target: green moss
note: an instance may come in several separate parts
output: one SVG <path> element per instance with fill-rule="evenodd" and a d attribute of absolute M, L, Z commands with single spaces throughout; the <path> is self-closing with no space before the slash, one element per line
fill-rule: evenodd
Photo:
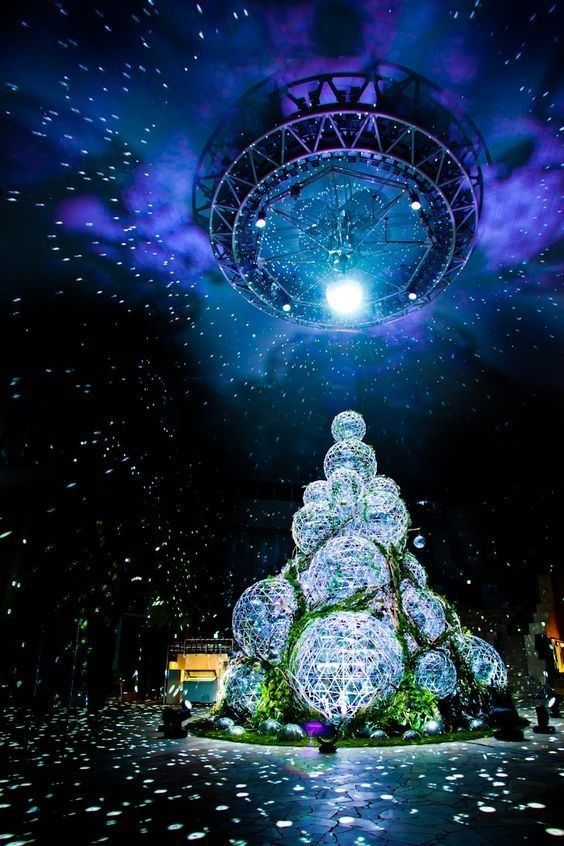
<path fill-rule="evenodd" d="M 429 737 L 422 737 L 412 741 L 406 741 L 399 737 L 395 737 L 384 740 L 377 740 L 348 737 L 339 739 L 337 745 L 344 748 L 359 747 L 389 747 L 436 744 L 437 743 L 470 741 L 493 735 L 493 728 L 476 731 L 464 731 Z M 308 738 L 302 740 L 282 741 L 271 735 L 263 735 L 252 729 L 247 730 L 244 735 L 232 736 L 223 731 L 211 728 L 203 720 L 191 723 L 189 729 L 191 735 L 231 742 L 253 744 L 264 746 L 302 747 L 312 746 L 315 742 Z"/>

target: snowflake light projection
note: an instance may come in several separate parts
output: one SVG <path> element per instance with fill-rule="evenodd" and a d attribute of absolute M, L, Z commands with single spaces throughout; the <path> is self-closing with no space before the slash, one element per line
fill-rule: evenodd
<path fill-rule="evenodd" d="M 304 506 L 295 513 L 292 523 L 292 536 L 299 549 L 306 554 L 311 554 L 321 543 L 332 535 L 333 531 L 334 517 L 329 505 L 323 502 L 313 502 Z"/>
<path fill-rule="evenodd" d="M 455 639 L 456 646 L 469 665 L 476 680 L 481 683 L 501 690 L 507 686 L 507 670 L 496 649 L 484 640 L 476 636 L 458 635 Z"/>
<path fill-rule="evenodd" d="M 388 565 L 385 558 L 375 545 L 367 539 L 360 537 L 342 536 L 331 540 L 319 550 L 313 558 L 310 568 L 301 577 L 302 585 L 311 606 L 319 607 L 343 600 L 362 590 L 371 590 L 388 584 L 389 578 Z"/>
<path fill-rule="evenodd" d="M 456 691 L 457 677 L 456 668 L 445 650 L 433 649 L 424 653 L 416 659 L 415 672 L 415 677 L 418 685 L 425 688 L 435 695 L 438 699 L 442 699 Z"/>
<path fill-rule="evenodd" d="M 307 485 L 304 491 L 303 499 L 305 505 L 316 502 L 328 502 L 331 495 L 330 484 L 325 480 L 317 480 Z"/>
<path fill-rule="evenodd" d="M 351 410 L 340 412 L 334 419 L 331 426 L 331 434 L 336 442 L 354 439 L 362 441 L 366 432 L 366 425 L 361 415 L 356 412 Z"/>
<path fill-rule="evenodd" d="M 274 664 L 279 662 L 281 653 L 285 647 L 293 618 L 297 605 L 294 589 L 285 578 L 279 576 L 260 581 L 247 588 L 234 607 L 232 623 L 234 637 L 241 648 L 248 656 L 267 660 Z"/>
<path fill-rule="evenodd" d="M 433 642 L 446 630 L 446 620 L 443 608 L 439 601 L 427 591 L 415 587 L 405 579 L 400 586 L 403 609 L 412 622 L 429 642 Z"/>
<path fill-rule="evenodd" d="M 420 587 L 425 587 L 427 583 L 427 574 L 424 568 L 413 554 L 406 552 L 403 559 L 403 564 L 402 564 L 404 571 L 408 577 Z"/>
<path fill-rule="evenodd" d="M 330 480 L 333 473 L 338 469 L 348 469 L 356 471 L 364 482 L 368 482 L 376 473 L 377 466 L 374 451 L 370 446 L 357 439 L 348 439 L 350 440 L 339 441 L 330 448 L 325 457 L 324 464 L 324 471 L 327 479 Z"/>
<path fill-rule="evenodd" d="M 226 705 L 237 717 L 244 719 L 253 715 L 261 695 L 261 687 L 266 679 L 266 671 L 256 662 L 237 659 L 231 663 L 224 677 L 223 684 L 223 694 Z"/>
<path fill-rule="evenodd" d="M 303 632 L 294 648 L 290 661 L 290 671 L 295 692 L 303 703 L 334 723 L 349 719 L 361 708 L 368 707 L 377 699 L 384 700 L 399 684 L 403 674 L 403 658 L 401 645 L 391 630 L 365 612 L 336 612 L 312 621 Z"/>

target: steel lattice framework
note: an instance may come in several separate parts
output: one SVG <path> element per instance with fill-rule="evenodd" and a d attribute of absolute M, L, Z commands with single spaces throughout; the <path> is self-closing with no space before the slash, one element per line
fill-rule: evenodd
<path fill-rule="evenodd" d="M 285 84 L 270 78 L 247 93 L 207 144 L 197 168 L 192 205 L 196 221 L 209 230 L 213 252 L 226 278 L 250 302 L 269 313 L 305 324 L 334 328 L 349 328 L 395 319 L 424 304 L 444 288 L 464 266 L 473 247 L 482 200 L 481 165 L 489 159 L 483 140 L 471 119 L 458 113 L 443 92 L 419 75 L 395 65 L 380 63 L 370 72 L 321 74 Z M 344 274 L 357 280 L 367 292 L 361 312 L 347 318 L 332 313 L 324 297 L 325 288 Z M 414 197 L 419 207 L 412 212 Z"/>

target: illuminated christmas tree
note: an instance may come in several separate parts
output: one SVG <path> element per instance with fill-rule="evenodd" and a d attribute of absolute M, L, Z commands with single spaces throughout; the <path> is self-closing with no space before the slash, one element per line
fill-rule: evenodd
<path fill-rule="evenodd" d="M 495 697 L 507 686 L 507 671 L 494 647 L 463 630 L 454 608 L 428 586 L 426 570 L 406 548 L 410 518 L 395 481 L 378 474 L 374 449 L 363 442 L 366 427 L 360 414 L 345 410 L 334 419 L 331 430 L 335 442 L 324 459 L 325 480 L 312 481 L 304 490 L 304 505 L 296 512 L 291 525 L 296 551 L 279 575 L 261 580 L 246 589 L 233 611 L 233 634 L 242 652 L 231 664 L 226 677 L 223 706 L 239 719 L 258 724 L 265 720 L 298 720 L 313 716 L 362 731 L 422 730 L 441 716 L 449 729 L 472 724 L 472 720 L 485 713 Z"/>

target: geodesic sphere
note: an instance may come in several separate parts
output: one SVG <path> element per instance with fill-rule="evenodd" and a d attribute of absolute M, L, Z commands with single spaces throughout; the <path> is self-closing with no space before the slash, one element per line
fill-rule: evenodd
<path fill-rule="evenodd" d="M 230 663 L 223 680 L 223 694 L 227 705 L 232 712 L 241 719 L 247 718 L 253 715 L 261 695 L 261 687 L 266 679 L 266 671 L 255 662 L 237 660 Z"/>
<path fill-rule="evenodd" d="M 418 685 L 428 690 L 440 699 L 442 699 L 456 691 L 457 675 L 455 667 L 452 661 L 445 651 L 436 649 L 427 651 L 416 659 L 415 666 L 415 677 Z"/>
<path fill-rule="evenodd" d="M 234 607 L 232 621 L 233 635 L 241 649 L 249 656 L 269 661 L 273 664 L 278 663 L 285 647 L 297 604 L 294 589 L 284 577 L 278 577 L 264 579 L 252 585 L 244 591 Z"/>
<path fill-rule="evenodd" d="M 307 555 L 311 554 L 318 546 L 332 534 L 335 519 L 328 504 L 321 502 L 313 502 L 304 506 L 295 513 L 292 522 L 292 536 L 297 546 Z"/>
<path fill-rule="evenodd" d="M 373 496 L 369 508 L 365 506 L 363 513 L 364 528 L 363 533 L 372 539 L 385 546 L 401 546 L 405 543 L 406 535 L 409 524 L 409 515 L 406 507 L 402 500 L 395 497 L 392 503 L 388 498 L 384 504 Z"/>
<path fill-rule="evenodd" d="M 337 415 L 334 419 L 331 426 L 331 430 L 334 440 L 338 442 L 353 439 L 362 440 L 366 432 L 366 426 L 364 420 L 360 414 L 351 410 L 347 410 Z"/>
<path fill-rule="evenodd" d="M 396 482 L 387 476 L 381 475 L 376 475 L 368 484 L 365 488 L 365 492 L 369 492 L 373 494 L 384 493 L 400 496 L 400 489 Z"/>
<path fill-rule="evenodd" d="M 403 673 L 403 658 L 401 646 L 392 631 L 366 612 L 334 612 L 326 616 L 315 619 L 307 626 L 293 649 L 290 661 L 291 682 L 295 693 L 302 702 L 335 723 L 350 719 L 359 709 L 370 706 L 376 699 L 388 697 L 400 683 Z"/>
<path fill-rule="evenodd" d="M 403 569 L 407 576 L 420 587 L 425 587 L 427 583 L 427 574 L 424 568 L 413 554 L 406 552 L 403 558 Z"/>
<path fill-rule="evenodd" d="M 307 485 L 304 491 L 303 498 L 304 504 L 309 504 L 315 502 L 328 502 L 330 498 L 330 484 L 325 480 L 317 480 Z"/>
<path fill-rule="evenodd" d="M 333 538 L 316 553 L 309 568 L 307 579 L 302 584 L 309 603 L 314 606 L 321 606 L 335 603 L 351 596 L 359 591 L 382 586 L 389 583 L 389 572 L 386 559 L 374 544 L 365 538 L 345 536 Z"/>
<path fill-rule="evenodd" d="M 330 500 L 331 504 L 338 509 L 340 509 L 352 516 L 358 507 L 360 495 L 362 490 L 362 479 L 356 471 L 345 468 L 341 468 L 334 471 L 329 482 Z"/>
<path fill-rule="evenodd" d="M 507 683 L 507 670 L 500 656 L 493 646 L 484 640 L 476 636 L 458 635 L 455 639 L 456 646 L 469 665 L 476 680 L 486 685 L 499 689 L 506 687 Z"/>
<path fill-rule="evenodd" d="M 443 608 L 439 601 L 427 591 L 413 586 L 408 580 L 404 580 L 400 586 L 403 607 L 404 611 L 422 634 L 431 642 L 435 641 L 446 629 L 446 620 Z"/>
<path fill-rule="evenodd" d="M 324 459 L 324 471 L 327 479 L 330 480 L 333 473 L 339 469 L 349 469 L 357 472 L 365 484 L 376 474 L 376 460 L 373 448 L 357 439 L 351 439 L 344 441 L 339 441 L 330 448 Z"/>

